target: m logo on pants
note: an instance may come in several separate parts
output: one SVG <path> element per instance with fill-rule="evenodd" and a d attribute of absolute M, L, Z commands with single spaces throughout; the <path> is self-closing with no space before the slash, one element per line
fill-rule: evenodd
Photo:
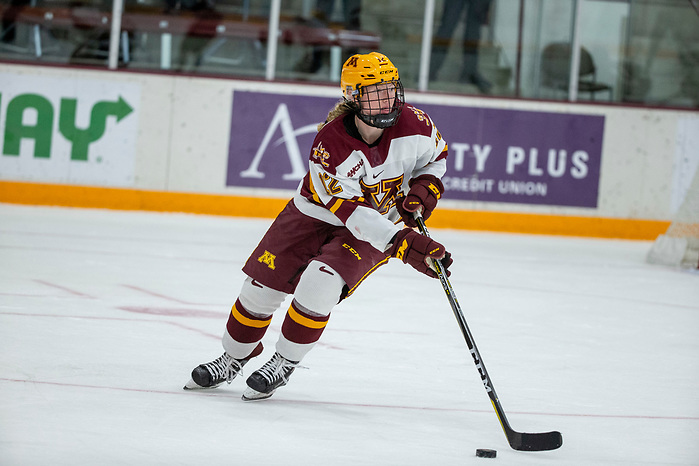
<path fill-rule="evenodd" d="M 264 254 L 258 258 L 258 262 L 266 264 L 270 269 L 275 270 L 275 264 L 274 262 L 276 258 L 277 257 L 269 252 L 270 251 L 265 250 Z"/>

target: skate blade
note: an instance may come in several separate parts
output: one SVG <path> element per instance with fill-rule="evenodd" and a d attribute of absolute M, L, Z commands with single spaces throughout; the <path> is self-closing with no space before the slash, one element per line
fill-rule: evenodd
<path fill-rule="evenodd" d="M 241 399 L 244 401 L 259 401 L 270 398 L 276 390 L 274 390 L 269 393 L 263 393 L 255 390 L 249 387 L 247 387 L 242 395 Z"/>
<path fill-rule="evenodd" d="M 210 387 L 205 387 L 198 385 L 191 377 L 190 380 L 184 385 L 183 389 L 186 390 L 207 390 L 217 388 L 220 384 L 215 385 Z"/>

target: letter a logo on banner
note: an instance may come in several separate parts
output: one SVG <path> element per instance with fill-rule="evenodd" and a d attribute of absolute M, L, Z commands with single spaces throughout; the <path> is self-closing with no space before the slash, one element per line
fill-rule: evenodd
<path fill-rule="evenodd" d="M 296 137 L 299 135 L 309 133 L 316 130 L 316 124 L 307 125 L 295 131 L 292 125 L 288 109 L 286 104 L 280 103 L 263 139 L 249 167 L 245 170 L 239 173 L 242 178 L 256 178 L 260 179 L 265 177 L 265 173 L 258 170 L 260 163 L 273 135 L 276 131 L 277 127 L 280 127 L 283 137 L 276 141 L 276 145 L 284 142 L 292 169 L 291 173 L 286 174 L 281 177 L 285 180 L 301 180 L 306 172 L 306 168 L 300 153 L 299 146 Z"/>

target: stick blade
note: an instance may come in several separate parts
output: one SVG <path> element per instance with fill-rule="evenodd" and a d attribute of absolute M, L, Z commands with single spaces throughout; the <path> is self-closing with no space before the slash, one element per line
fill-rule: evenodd
<path fill-rule="evenodd" d="M 508 441 L 513 449 L 521 451 L 545 451 L 554 450 L 562 446 L 562 434 L 557 431 L 542 433 L 520 433 L 512 431 L 508 437 Z"/>

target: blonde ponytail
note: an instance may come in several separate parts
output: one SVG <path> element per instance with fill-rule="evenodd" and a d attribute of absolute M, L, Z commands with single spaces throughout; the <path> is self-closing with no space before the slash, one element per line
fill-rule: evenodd
<path fill-rule="evenodd" d="M 319 131 L 328 123 L 341 116 L 354 110 L 350 103 L 343 99 L 343 100 L 337 102 L 333 108 L 329 112 L 325 122 L 318 124 L 317 131 Z"/>

